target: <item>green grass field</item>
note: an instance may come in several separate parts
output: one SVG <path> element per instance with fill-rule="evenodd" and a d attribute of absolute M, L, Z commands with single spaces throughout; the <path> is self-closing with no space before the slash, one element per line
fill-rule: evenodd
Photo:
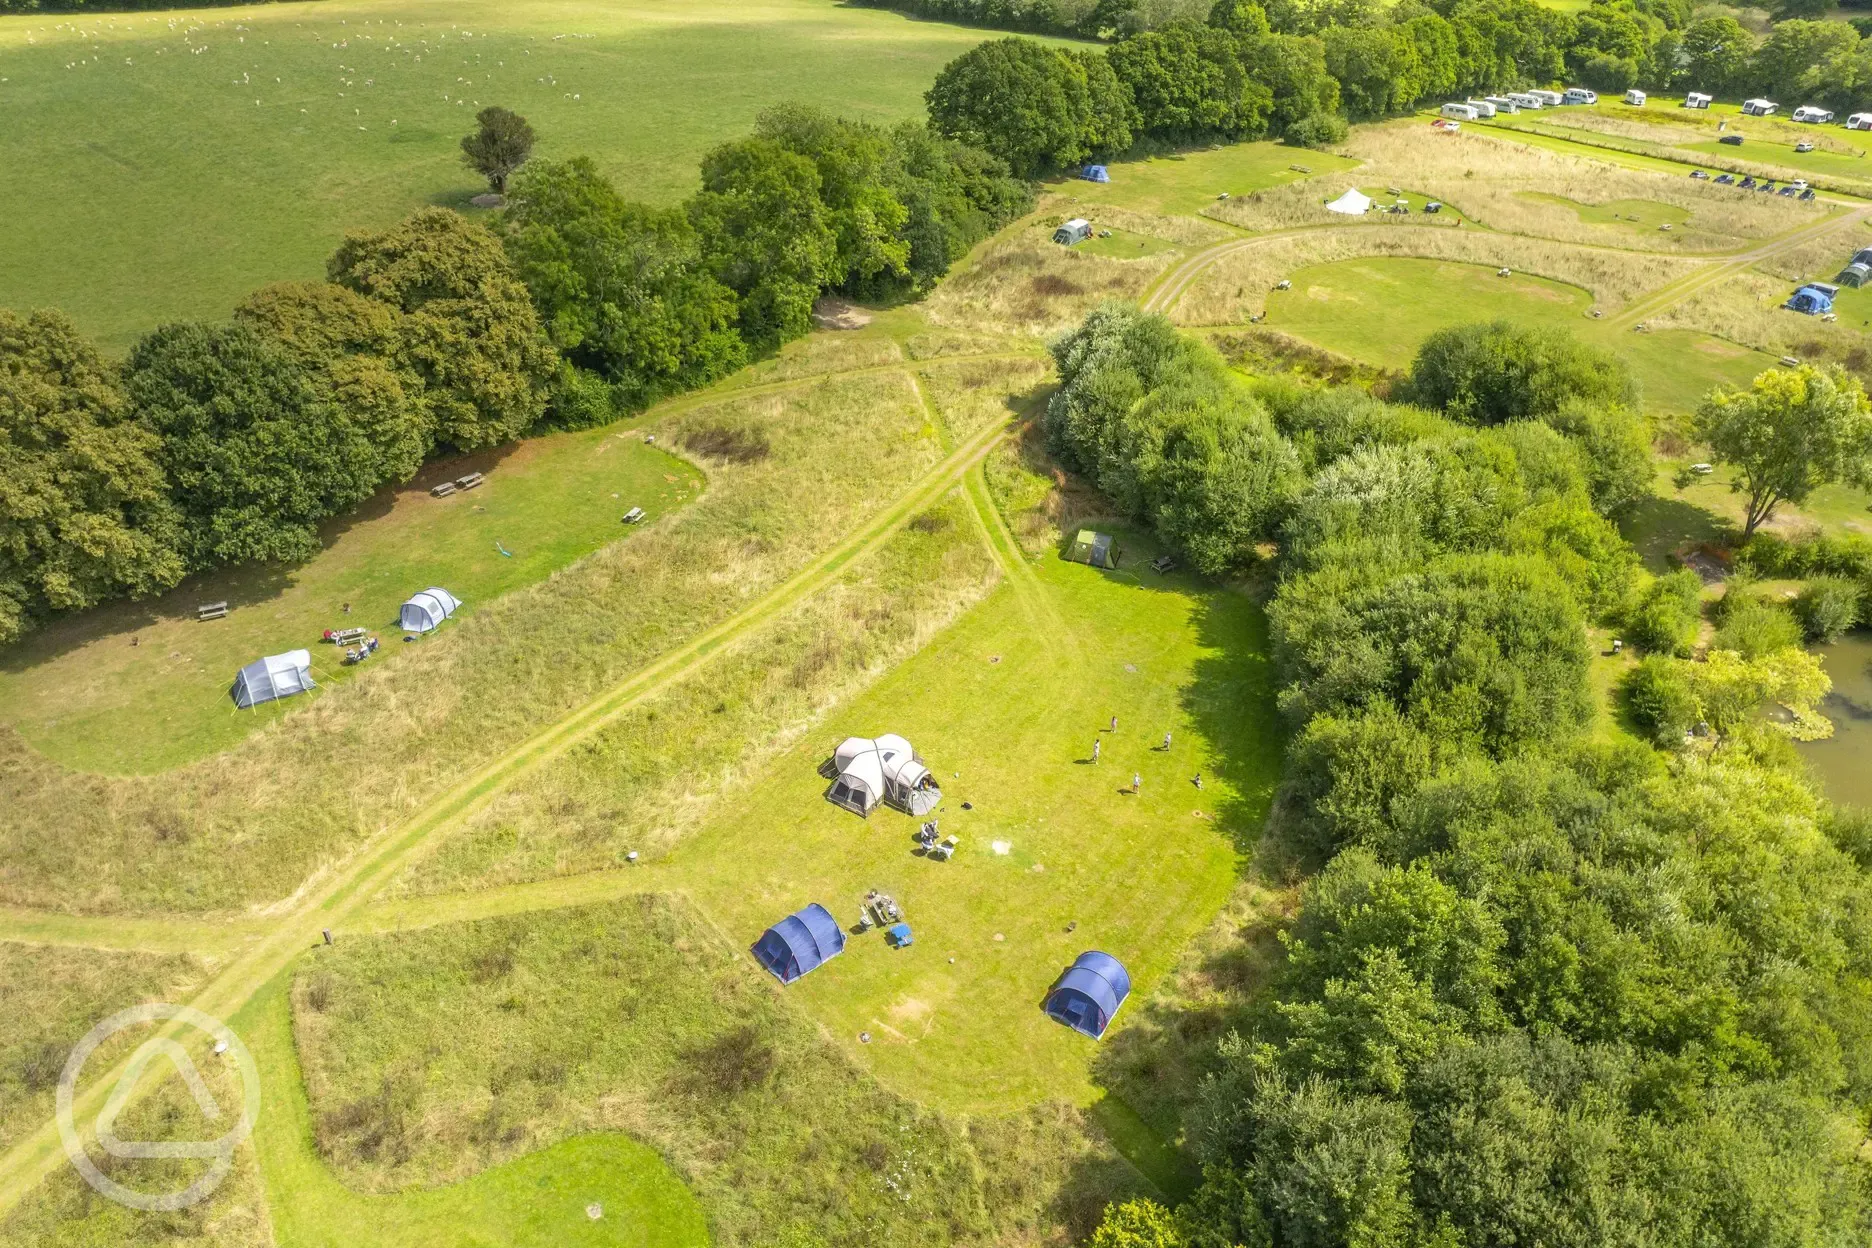
<path fill-rule="evenodd" d="M 1109 258 L 1124 259 L 1141 258 L 1159 254 L 1174 249 L 1176 244 L 1170 241 L 1148 235 L 1110 227 L 1078 245 L 1076 250 Z"/>
<path fill-rule="evenodd" d="M 1292 289 L 1268 295 L 1266 324 L 1335 351 L 1390 368 L 1404 368 L 1422 340 L 1437 329 L 1499 317 L 1551 320 L 1577 329 L 1592 299 L 1584 289 L 1524 274 L 1499 277 L 1493 269 L 1475 265 L 1414 258 L 1367 258 L 1301 268 L 1291 276 Z"/>
<path fill-rule="evenodd" d="M 473 457 L 430 464 L 410 485 L 383 491 L 353 514 L 328 525 L 324 549 L 311 562 L 289 569 L 247 564 L 200 577 L 153 601 L 114 604 L 54 622 L 0 656 L 0 713 L 34 748 L 72 767 L 109 773 L 150 772 L 214 753 L 303 704 L 303 698 L 249 711 L 236 711 L 227 690 L 238 667 L 262 655 L 308 647 L 320 684 L 344 683 L 361 669 L 345 668 L 338 648 L 319 644 L 322 629 L 360 625 L 377 631 L 384 645 L 365 667 L 397 662 L 404 650 L 396 612 L 407 596 L 434 583 L 450 589 L 473 611 L 478 604 L 540 579 L 627 532 L 619 517 L 638 504 L 654 519 L 695 497 L 704 484 L 699 470 L 615 427 L 542 437 Z M 485 485 L 438 500 L 425 487 L 471 470 L 486 472 Z M 226 600 L 233 606 L 227 619 L 203 623 L 195 618 L 196 604 Z"/>
<path fill-rule="evenodd" d="M 1632 232 L 1655 231 L 1665 224 L 1681 229 L 1691 216 L 1688 210 L 1678 206 L 1650 200 L 1618 199 L 1599 204 L 1583 204 L 1558 195 L 1530 191 L 1522 193 L 1523 197 L 1534 201 L 1558 204 L 1575 210 L 1582 223 L 1605 225 Z"/>
<path fill-rule="evenodd" d="M 1353 167 L 1357 163 L 1342 156 L 1258 141 L 1110 165 L 1111 182 L 1100 184 L 1076 178 L 1061 178 L 1048 183 L 1048 187 L 1092 205 L 1107 204 L 1147 214 L 1198 216 L 1224 193 L 1234 197 Z"/>
<path fill-rule="evenodd" d="M 631 196 L 666 203 L 692 191 L 703 151 L 750 128 L 758 110 L 783 99 L 806 99 L 845 115 L 886 123 L 921 113 L 921 95 L 942 65 L 991 34 L 818 0 L 755 0 L 730 6 L 655 0 L 514 5 L 488 0 L 324 0 L 198 11 L 1 17 L 0 154 L 13 174 L 0 189 L 7 239 L 0 251 L 0 290 L 8 307 L 60 306 L 116 350 L 165 319 L 223 316 L 247 292 L 271 280 L 314 278 L 346 229 L 382 227 L 429 202 L 461 207 L 484 187 L 460 164 L 458 145 L 478 105 L 498 103 L 527 115 L 537 129 L 542 159 L 589 155 Z"/>

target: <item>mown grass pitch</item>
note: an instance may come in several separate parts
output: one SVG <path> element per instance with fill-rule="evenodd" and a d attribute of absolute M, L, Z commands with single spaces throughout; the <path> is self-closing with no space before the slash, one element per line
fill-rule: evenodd
<path fill-rule="evenodd" d="M 629 197 L 668 203 L 695 188 L 699 156 L 712 145 L 749 130 L 759 109 L 784 99 L 806 99 L 844 115 L 887 123 L 922 112 L 921 95 L 942 65 L 990 34 L 817 0 L 638 0 L 517 5 L 488 0 L 324 0 L 253 7 L 132 14 L 35 15 L 0 18 L 0 158 L 13 173 L 1 187 L 0 297 L 9 307 L 61 306 L 114 349 L 166 319 L 221 316 L 248 291 L 271 280 L 314 278 L 346 229 L 383 227 L 425 203 L 459 206 L 485 188 L 460 163 L 458 145 L 478 106 L 497 103 L 526 115 L 539 133 L 538 157 L 592 156 Z"/>
<path fill-rule="evenodd" d="M 365 669 L 397 661 L 404 650 L 396 616 L 402 600 L 433 583 L 451 589 L 470 612 L 492 598 L 534 582 L 629 532 L 620 517 L 635 504 L 654 519 L 694 498 L 704 485 L 695 466 L 654 448 L 621 426 L 535 438 L 494 452 L 430 465 L 409 485 L 385 489 L 354 513 L 328 523 L 324 550 L 306 564 L 288 568 L 246 564 L 195 578 L 156 600 L 113 604 L 55 621 L 8 650 L 0 663 L 0 715 L 38 751 L 70 767 L 115 774 L 157 771 L 228 748 L 251 731 L 303 706 L 305 697 L 237 712 L 226 692 L 237 668 L 262 655 L 308 647 L 320 685 L 344 682 L 364 668 L 345 668 L 340 648 L 318 644 L 323 629 L 357 626 L 376 631 L 383 645 Z M 473 469 L 486 472 L 483 486 L 446 498 L 432 498 L 425 487 Z M 224 620 L 200 622 L 195 606 L 221 600 L 233 604 Z"/>

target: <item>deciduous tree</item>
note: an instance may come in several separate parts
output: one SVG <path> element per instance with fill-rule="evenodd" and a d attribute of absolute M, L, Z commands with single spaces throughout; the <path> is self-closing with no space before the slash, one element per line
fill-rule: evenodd
<path fill-rule="evenodd" d="M 529 159 L 535 140 L 534 130 L 523 117 L 499 106 L 488 106 L 477 113 L 478 129 L 461 140 L 464 164 L 487 178 L 491 188 L 497 194 L 505 192 L 507 179 Z"/>
<path fill-rule="evenodd" d="M 1707 397 L 1697 413 L 1696 430 L 1716 460 L 1735 469 L 1731 489 L 1745 498 L 1744 536 L 1752 534 L 1786 501 L 1799 505 L 1819 486 L 1840 481 L 1861 486 L 1872 482 L 1872 407 L 1859 380 L 1841 369 L 1805 365 L 1797 369 L 1770 369 L 1757 376 L 1747 390 L 1720 386 Z"/>

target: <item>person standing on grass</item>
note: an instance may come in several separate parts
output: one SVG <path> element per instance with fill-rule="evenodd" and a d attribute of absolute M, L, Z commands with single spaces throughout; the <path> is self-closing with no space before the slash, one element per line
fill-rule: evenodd
<path fill-rule="evenodd" d="M 1134 772 L 1131 791 L 1134 796 L 1139 793 L 1141 786 L 1141 775 Z"/>
<path fill-rule="evenodd" d="M 1172 732 L 1167 731 L 1164 736 L 1162 747 L 1163 752 L 1169 752 L 1172 747 Z"/>
<path fill-rule="evenodd" d="M 1092 761 L 1096 766 L 1100 757 L 1102 740 L 1095 738 L 1094 747 L 1092 753 Z"/>
<path fill-rule="evenodd" d="M 1110 717 L 1109 731 L 1115 734 L 1117 727 L 1118 720 L 1116 714 Z"/>

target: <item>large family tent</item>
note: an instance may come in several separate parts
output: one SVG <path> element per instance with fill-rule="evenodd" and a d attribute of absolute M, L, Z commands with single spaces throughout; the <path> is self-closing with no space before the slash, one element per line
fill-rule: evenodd
<path fill-rule="evenodd" d="M 1065 557 L 1069 561 L 1084 563 L 1101 568 L 1114 569 L 1117 565 L 1116 551 L 1111 535 L 1098 533 L 1091 530 L 1079 530 Z"/>
<path fill-rule="evenodd" d="M 316 687 L 311 674 L 310 653 L 306 650 L 300 649 L 259 659 L 240 669 L 230 690 L 236 707 L 248 709 L 263 703 L 295 695 Z"/>
<path fill-rule="evenodd" d="M 1835 283 L 1841 287 L 1859 288 L 1864 287 L 1872 278 L 1872 265 L 1856 261 L 1847 265 L 1835 278 Z"/>
<path fill-rule="evenodd" d="M 1111 179 L 1107 167 L 1099 164 L 1087 164 L 1081 170 L 1080 175 L 1081 179 L 1097 183 L 1109 183 Z"/>
<path fill-rule="evenodd" d="M 874 739 L 851 737 L 840 744 L 822 771 L 833 780 L 825 795 L 834 804 L 866 817 L 881 801 L 912 815 L 925 815 L 939 803 L 942 795 L 927 767 L 905 738 L 895 734 L 886 734 Z"/>
<path fill-rule="evenodd" d="M 1833 298 L 1838 289 L 1821 283 L 1811 283 L 1796 290 L 1784 304 L 1785 308 L 1810 315 L 1822 315 L 1832 311 Z"/>
<path fill-rule="evenodd" d="M 1101 1038 L 1129 993 L 1131 984 L 1127 971 L 1117 959 L 1101 951 L 1088 951 L 1078 956 L 1070 967 L 1059 976 L 1046 997 L 1045 1012 L 1057 1021 L 1095 1039 Z"/>
<path fill-rule="evenodd" d="M 783 984 L 791 983 L 843 951 L 847 938 L 827 909 L 818 903 L 812 903 L 803 909 L 781 920 L 766 930 L 751 950 L 756 959 Z"/>
<path fill-rule="evenodd" d="M 1326 204 L 1326 209 L 1331 212 L 1348 215 L 1362 215 L 1371 209 L 1373 202 L 1371 198 L 1354 189 L 1348 189 L 1341 197 Z"/>
<path fill-rule="evenodd" d="M 435 630 L 446 619 L 454 614 L 461 604 L 448 590 L 437 587 L 431 587 L 414 595 L 402 605 L 399 619 L 400 625 L 405 632 L 422 633 Z"/>

